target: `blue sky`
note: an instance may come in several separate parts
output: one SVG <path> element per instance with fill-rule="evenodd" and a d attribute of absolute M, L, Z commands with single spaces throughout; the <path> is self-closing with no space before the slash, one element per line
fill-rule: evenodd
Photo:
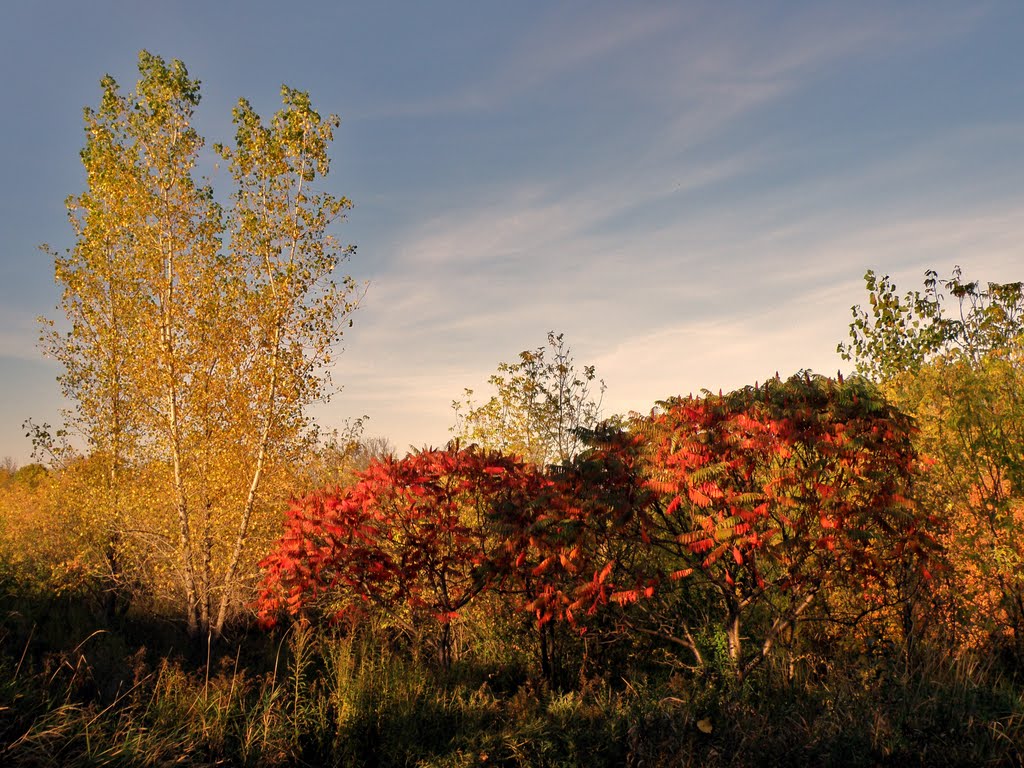
<path fill-rule="evenodd" d="M 204 86 L 196 125 L 210 142 L 231 139 L 230 108 L 243 95 L 265 116 L 276 110 L 281 83 L 308 90 L 319 110 L 342 116 L 328 188 L 356 203 L 337 235 L 359 247 L 347 271 L 371 284 L 332 376 L 344 389 L 315 413 L 326 428 L 367 413 L 367 434 L 388 436 L 399 449 L 447 441 L 451 402 L 466 386 L 480 390 L 499 362 L 543 343 L 548 329 L 564 332 L 580 363 L 593 363 L 606 382 L 605 412 L 647 411 L 656 399 L 702 389 L 732 388 L 805 367 L 827 373 L 844 366 L 834 349 L 846 337 L 850 306 L 863 300 L 862 274 L 868 268 L 893 275 L 901 287 L 919 287 L 924 270 L 962 265 L 968 277 L 995 281 L 1024 280 L 1024 4 L 1016 2 L 480 3 L 216 2 L 42 2 L 11 0 L 0 9 L 3 120 L 0 124 L 0 383 L 0 454 L 25 463 L 31 450 L 20 423 L 59 420 L 58 368 L 35 349 L 37 315 L 54 315 L 58 294 L 41 242 L 62 250 L 72 244 L 62 200 L 83 187 L 81 108 L 98 103 L 100 78 L 108 72 L 130 89 L 139 48 L 183 61 Z"/>

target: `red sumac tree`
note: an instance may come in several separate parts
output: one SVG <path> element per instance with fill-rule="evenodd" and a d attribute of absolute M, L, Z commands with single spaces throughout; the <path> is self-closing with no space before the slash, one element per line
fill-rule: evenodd
<path fill-rule="evenodd" d="M 927 516 L 911 498 L 918 461 L 911 442 L 912 422 L 887 403 L 865 379 L 835 380 L 803 373 L 784 381 L 777 378 L 724 395 L 666 400 L 639 429 L 647 441 L 648 487 L 659 496 L 645 534 L 662 556 L 662 580 L 700 579 L 719 596 L 729 655 L 740 677 L 764 659 L 782 634 L 792 632 L 798 620 L 823 590 L 839 585 L 855 590 L 869 606 L 911 564 L 925 574 L 923 560 L 932 544 Z M 758 651 L 748 655 L 743 648 L 744 619 L 756 610 L 761 619 Z"/>
<path fill-rule="evenodd" d="M 616 595 L 616 577 L 644 552 L 632 539 L 621 534 L 638 509 L 646 505 L 651 496 L 639 477 L 639 443 L 636 436 L 606 423 L 581 435 L 589 447 L 570 461 L 547 470 L 547 482 L 533 487 L 524 504 L 503 506 L 493 524 L 499 542 L 489 563 L 497 578 L 496 586 L 536 619 L 541 665 L 544 675 L 550 677 L 557 666 L 554 647 L 555 627 L 561 621 L 582 630 L 587 618 L 595 615 Z"/>
<path fill-rule="evenodd" d="M 440 625 L 438 648 L 442 665 L 451 661 L 451 621 L 493 578 L 490 521 L 507 514 L 506 509 L 526 506 L 546 482 L 537 470 L 517 458 L 452 444 L 445 450 L 425 450 L 398 460 L 390 457 L 372 462 L 349 490 L 314 494 L 294 503 L 286 517 L 285 532 L 274 551 L 261 564 L 266 572 L 257 609 L 265 621 L 271 622 L 284 611 L 294 616 L 316 606 L 334 617 L 368 601 L 387 608 L 406 603 L 417 616 L 429 616 Z"/>

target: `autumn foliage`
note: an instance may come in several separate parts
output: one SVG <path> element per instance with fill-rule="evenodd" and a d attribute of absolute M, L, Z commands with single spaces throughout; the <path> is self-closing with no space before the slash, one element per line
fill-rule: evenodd
<path fill-rule="evenodd" d="M 700 578 L 717 595 L 731 657 L 741 670 L 759 662 L 783 632 L 789 632 L 822 592 L 837 589 L 853 590 L 865 614 L 885 601 L 884 594 L 907 572 L 927 575 L 926 558 L 934 546 L 931 520 L 913 500 L 913 483 L 919 465 L 912 443 L 912 423 L 886 403 L 865 380 L 836 381 L 804 374 L 785 381 L 776 379 L 726 395 L 670 400 L 650 418 L 647 428 L 648 487 L 659 495 L 646 526 L 654 549 L 664 553 L 662 579 Z M 750 657 L 743 656 L 741 622 L 756 609 L 762 615 L 759 652 Z"/>
<path fill-rule="evenodd" d="M 441 625 L 443 655 L 446 651 L 447 626 L 480 591 L 492 589 L 532 615 L 540 626 L 561 620 L 581 629 L 599 612 L 613 609 L 625 617 L 631 605 L 673 592 L 676 581 L 696 580 L 708 595 L 739 675 L 768 655 L 780 634 L 793 632 L 797 621 L 820 596 L 840 589 L 867 614 L 881 606 L 900 578 L 927 578 L 927 557 L 933 546 L 930 520 L 912 500 L 917 463 L 910 421 L 884 402 L 865 380 L 835 381 L 806 374 L 723 395 L 672 399 L 628 426 L 590 432 L 588 452 L 546 473 L 516 458 L 457 445 L 374 462 L 349 489 L 315 493 L 292 504 L 278 548 L 262 562 L 266 575 L 258 608 L 265 620 L 317 611 L 334 617 L 367 605 L 405 606 Z M 685 620 L 676 635 L 701 658 Z M 757 651 L 744 653 L 742 638 L 757 635 Z M 757 630 L 745 623 L 756 614 Z"/>
<path fill-rule="evenodd" d="M 1004 656 L 1018 667 L 1024 655 L 1024 555 L 1020 533 L 1024 517 L 1024 465 L 1020 447 L 1024 442 L 1024 402 L 1020 395 L 1024 382 L 1024 335 L 1020 332 L 1024 311 L 1024 286 L 1021 282 L 987 283 L 966 280 L 958 266 L 946 279 L 932 271 L 926 272 L 923 290 L 900 294 L 889 277 L 866 273 L 867 307 L 854 306 L 849 345 L 840 345 L 840 351 L 876 382 L 895 405 L 914 417 L 920 431 L 916 439 L 920 451 L 936 463 L 920 494 L 941 522 L 945 567 L 938 571 L 927 612 L 931 641 L 953 649 L 954 655 Z"/>
<path fill-rule="evenodd" d="M 0 465 L 0 665 L 0 764 L 272 761 L 279 764 L 804 764 L 1024 764 L 1024 283 L 981 283 L 927 271 L 923 290 L 900 294 L 889 277 L 866 272 L 867 304 L 853 307 L 849 342 L 837 348 L 858 375 L 833 379 L 802 372 L 729 392 L 665 399 L 649 413 L 600 419 L 604 386 L 592 364 L 578 367 L 562 333 L 498 366 L 482 401 L 469 388 L 453 405 L 460 442 L 395 458 L 386 439 L 360 441 L 362 418 L 326 442 L 308 407 L 331 395 L 330 364 L 363 290 L 337 270 L 354 251 L 332 235 L 352 204 L 324 187 L 337 116 L 320 116 L 306 93 L 282 86 L 282 109 L 264 121 L 243 98 L 233 112 L 234 139 L 212 148 L 225 165 L 230 192 L 216 195 L 199 169 L 206 143 L 193 126 L 201 88 L 182 63 L 141 51 L 135 90 L 104 77 L 100 102 L 84 111 L 84 189 L 66 199 L 74 243 L 52 254 L 61 315 L 41 328 L 42 349 L 62 367 L 59 384 L 70 405 L 61 428 L 25 423 L 41 465 Z M 252 607 L 265 627 L 286 622 L 286 631 L 256 639 L 246 631 Z"/>
<path fill-rule="evenodd" d="M 293 502 L 287 514 L 284 534 L 277 548 L 261 564 L 266 573 L 258 606 L 264 621 L 271 624 L 282 611 L 296 617 L 315 608 L 334 618 L 370 605 L 389 608 L 405 604 L 418 616 L 430 618 L 441 626 L 441 654 L 446 662 L 448 624 L 494 577 L 488 520 L 529 504 L 547 483 L 537 470 L 515 458 L 452 444 L 445 450 L 427 450 L 399 459 L 388 457 L 372 463 L 349 489 L 315 493 Z"/>

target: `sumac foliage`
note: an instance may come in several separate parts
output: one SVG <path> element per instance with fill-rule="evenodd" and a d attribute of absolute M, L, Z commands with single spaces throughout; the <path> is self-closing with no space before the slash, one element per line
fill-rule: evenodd
<path fill-rule="evenodd" d="M 506 509 L 523 507 L 546 482 L 536 470 L 515 458 L 451 444 L 446 450 L 427 450 L 399 459 L 374 460 L 349 490 L 313 494 L 293 503 L 288 513 L 284 533 L 275 551 L 261 563 L 266 572 L 258 608 L 265 621 L 271 622 L 283 611 L 295 616 L 315 607 L 335 617 L 368 601 L 391 609 L 404 602 L 416 616 L 433 618 L 440 626 L 439 651 L 443 665 L 450 661 L 450 622 L 491 580 L 488 521 Z"/>
<path fill-rule="evenodd" d="M 782 637 L 793 638 L 799 620 L 813 607 L 841 608 L 856 621 L 904 599 L 927 574 L 931 520 L 912 499 L 918 465 L 910 420 L 886 403 L 867 380 L 836 381 L 804 374 L 723 395 L 667 400 L 650 416 L 588 432 L 588 450 L 546 473 L 515 458 L 459 446 L 375 462 L 345 492 L 312 495 L 293 504 L 279 548 L 263 562 L 267 574 L 260 606 L 265 617 L 314 609 L 333 615 L 370 602 L 392 609 L 403 605 L 439 624 L 441 662 L 450 660 L 450 622 L 487 586 L 536 619 L 542 666 L 549 673 L 553 627 L 561 622 L 622 637 L 633 631 L 686 650 L 703 665 L 700 636 L 717 631 L 726 637 L 729 664 L 740 677 L 763 660 Z M 756 652 L 744 651 L 744 637 L 757 638 Z"/>
<path fill-rule="evenodd" d="M 927 573 L 925 560 L 932 549 L 931 520 L 911 498 L 919 464 L 911 440 L 913 425 L 862 379 L 839 381 L 804 374 L 723 395 L 672 399 L 646 418 L 637 417 L 628 428 L 591 432 L 590 449 L 568 464 L 550 471 L 551 484 L 532 508 L 517 509 L 508 524 L 505 551 L 516 555 L 504 572 L 517 585 L 541 625 L 562 619 L 578 626 L 606 606 L 615 606 L 620 625 L 686 649 L 700 664 L 705 662 L 689 617 L 718 624 L 725 636 L 733 669 L 741 676 L 763 660 L 782 636 L 792 637 L 799 619 L 817 602 L 842 611 L 849 624 L 902 600 Z M 744 635 L 758 638 L 757 652 L 744 653 Z"/>
<path fill-rule="evenodd" d="M 522 605 L 535 616 L 540 625 L 562 620 L 575 623 L 596 612 L 614 596 L 613 570 L 630 559 L 640 549 L 621 535 L 638 510 L 652 499 L 639 474 L 639 443 L 636 436 L 607 425 L 585 434 L 590 447 L 569 463 L 548 469 L 548 482 L 522 507 L 506 507 L 494 523 L 503 540 L 493 567 L 502 575 L 506 589 L 524 596 Z"/>
<path fill-rule="evenodd" d="M 640 427 L 646 436 L 649 470 L 647 486 L 659 496 L 647 526 L 652 547 L 662 554 L 663 578 L 672 581 L 695 576 L 712 588 L 720 600 L 730 656 L 740 675 L 761 661 L 783 633 L 789 633 L 822 590 L 839 585 L 855 590 L 868 611 L 910 562 L 921 563 L 931 544 L 927 517 L 910 498 L 917 464 L 910 421 L 885 402 L 867 381 L 857 378 L 843 382 L 805 374 L 721 395 L 668 400 Z M 743 655 L 743 619 L 756 611 L 761 623 L 759 652 Z"/>

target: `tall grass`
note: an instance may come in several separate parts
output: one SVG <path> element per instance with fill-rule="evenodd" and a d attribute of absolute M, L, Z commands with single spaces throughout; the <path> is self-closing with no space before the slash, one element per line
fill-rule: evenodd
<path fill-rule="evenodd" d="M 559 687 L 540 678 L 529 658 L 529 636 L 515 634 L 514 622 L 489 635 L 469 636 L 450 670 L 438 669 L 429 650 L 383 626 L 328 628 L 297 623 L 273 636 L 252 633 L 210 648 L 169 650 L 181 637 L 147 626 L 98 629 L 87 624 L 65 624 L 67 647 L 54 647 L 55 630 L 44 616 L 0 614 L 0 765 L 275 766 L 299 765 L 456 767 L 486 765 L 525 766 L 743 766 L 801 764 L 845 766 L 904 765 L 1015 765 L 1024 762 L 1024 689 L 984 658 L 950 659 L 939 650 L 912 655 L 897 647 L 872 657 L 778 659 L 739 684 L 726 670 L 662 667 L 650 652 L 615 652 L 603 666 L 566 654 L 566 678 Z"/>

